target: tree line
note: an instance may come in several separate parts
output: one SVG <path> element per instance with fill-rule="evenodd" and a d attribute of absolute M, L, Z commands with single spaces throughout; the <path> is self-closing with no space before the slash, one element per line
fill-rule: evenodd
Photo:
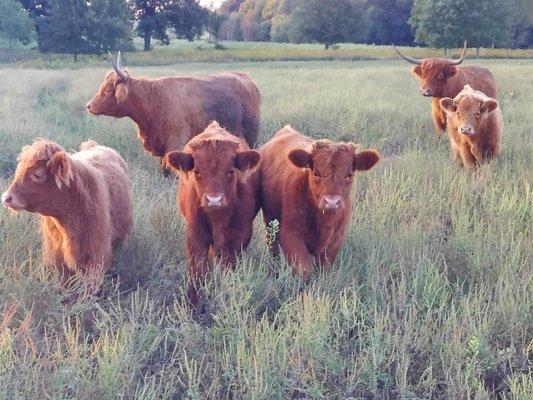
<path fill-rule="evenodd" d="M 154 39 L 163 45 L 168 45 L 173 37 L 193 40 L 208 34 L 214 40 L 291 42 L 296 43 L 321 42 L 328 49 L 332 44 L 349 42 L 377 44 L 420 45 L 449 48 L 460 46 L 465 39 L 474 47 L 490 46 L 519 48 L 533 46 L 533 2 L 529 0 L 225 0 L 219 10 L 213 11 L 201 6 L 198 0 L 0 0 L 0 35 L 11 43 L 18 42 L 27 44 L 35 40 L 40 51 L 78 55 L 88 53 L 101 54 L 108 51 L 133 49 L 132 37 L 136 35 L 143 39 L 145 52 L 151 50 Z"/>
<path fill-rule="evenodd" d="M 225 0 L 220 9 L 227 17 L 221 28 L 221 38 L 228 40 L 287 42 L 295 43 L 318 42 L 328 47 L 333 44 L 347 42 L 377 44 L 420 45 L 449 48 L 459 46 L 466 40 L 475 47 L 533 47 L 533 1 L 529 0 Z"/>

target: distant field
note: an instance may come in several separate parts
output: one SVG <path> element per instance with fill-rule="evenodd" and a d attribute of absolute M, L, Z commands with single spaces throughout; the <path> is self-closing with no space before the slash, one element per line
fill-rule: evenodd
<path fill-rule="evenodd" d="M 134 40 L 137 51 L 125 54 L 125 59 L 128 65 L 137 66 L 170 65 L 178 63 L 197 62 L 243 62 L 266 61 L 355 60 L 384 60 L 393 59 L 398 57 L 391 46 L 378 46 L 354 44 L 340 44 L 338 49 L 325 50 L 323 45 L 315 44 L 290 44 L 254 42 L 220 42 L 226 50 L 214 50 L 214 44 L 203 41 L 188 42 L 181 40 L 173 40 L 169 46 L 161 47 L 154 40 L 154 49 L 149 52 L 143 52 L 140 40 Z M 16 66 L 31 68 L 80 68 L 86 66 L 106 66 L 108 56 L 80 55 L 78 62 L 74 63 L 72 55 L 44 54 L 37 51 L 34 45 L 16 48 L 11 54 L 0 42 L 0 63 L 11 63 L 14 59 Z M 480 58 L 507 58 L 516 59 L 533 58 L 533 49 L 521 50 L 495 49 L 480 49 Z M 407 54 L 417 57 L 443 56 L 443 49 L 417 48 L 404 48 Z M 475 49 L 468 49 L 467 58 L 475 58 Z M 461 50 L 449 51 L 449 57 L 458 56 Z"/>
<path fill-rule="evenodd" d="M 183 226 L 175 204 L 176 181 L 162 177 L 157 162 L 142 151 L 131 120 L 88 116 L 84 108 L 109 68 L 105 67 L 46 70 L 0 67 L 0 190 L 6 187 L 12 175 L 20 148 L 37 137 L 52 138 L 73 151 L 87 138 L 118 149 L 130 165 L 134 197 L 134 230 L 128 242 L 116 253 L 116 263 L 105 280 L 104 294 L 98 299 L 73 300 L 79 288 L 65 294 L 52 271 L 41 266 L 37 217 L 24 213 L 14 215 L 0 209 L 0 383 L 0 399 L 293 399 L 532 399 L 531 359 L 533 347 L 532 222 L 532 148 L 533 60 L 481 60 L 495 75 L 505 122 L 502 157 L 472 174 L 452 164 L 447 137 L 437 143 L 430 120 L 428 100 L 417 95 L 418 84 L 403 61 L 312 61 L 223 64 L 195 63 L 130 68 L 131 75 L 195 74 L 225 70 L 247 71 L 258 84 L 264 96 L 261 144 L 287 123 L 314 137 L 349 140 L 380 149 L 385 158 L 375 170 L 361 175 L 353 191 L 354 211 L 346 243 L 331 273 L 314 275 L 308 285 L 292 277 L 286 264 L 269 256 L 263 239 L 265 232 L 258 216 L 253 242 L 235 271 L 222 278 L 216 272 L 208 288 L 204 313 L 192 315 L 183 302 L 186 287 Z M 130 65 L 142 63 L 143 52 L 126 56 Z"/>

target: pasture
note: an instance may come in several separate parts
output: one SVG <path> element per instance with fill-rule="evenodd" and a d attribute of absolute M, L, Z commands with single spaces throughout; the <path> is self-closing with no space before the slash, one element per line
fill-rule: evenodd
<path fill-rule="evenodd" d="M 385 159 L 369 173 L 360 174 L 353 191 L 353 214 L 347 240 L 331 272 L 314 275 L 308 285 L 291 276 L 289 266 L 267 254 L 265 229 L 258 215 L 253 241 L 234 272 L 222 277 L 215 270 L 199 312 L 192 313 L 185 303 L 187 262 L 184 255 L 183 226 L 175 202 L 176 181 L 162 176 L 157 161 L 143 153 L 131 120 L 89 116 L 84 109 L 109 68 L 38 70 L 0 68 L 0 188 L 4 191 L 13 173 L 20 148 L 38 136 L 53 139 L 72 151 L 88 138 L 118 150 L 131 167 L 134 204 L 134 229 L 127 243 L 119 249 L 100 298 L 77 299 L 84 282 L 65 293 L 53 272 L 40 263 L 40 240 L 36 215 L 0 212 L 0 399 L 455 399 L 530 399 L 533 395 L 533 380 L 531 375 L 533 290 L 532 281 L 532 148 L 533 60 L 485 60 L 478 62 L 494 72 L 505 123 L 501 158 L 471 174 L 452 162 L 447 136 L 437 142 L 430 119 L 429 100 L 418 95 L 418 84 L 406 63 L 395 61 L 312 61 L 223 64 L 190 64 L 129 68 L 132 75 L 160 76 L 234 70 L 249 72 L 263 93 L 261 144 L 287 123 L 311 136 L 355 141 L 380 150 Z"/>

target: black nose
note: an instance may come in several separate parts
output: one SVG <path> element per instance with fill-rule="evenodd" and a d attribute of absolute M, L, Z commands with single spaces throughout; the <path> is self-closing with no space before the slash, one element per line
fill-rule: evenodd
<path fill-rule="evenodd" d="M 86 106 L 86 109 L 89 110 L 90 110 L 91 106 L 89 102 Z"/>

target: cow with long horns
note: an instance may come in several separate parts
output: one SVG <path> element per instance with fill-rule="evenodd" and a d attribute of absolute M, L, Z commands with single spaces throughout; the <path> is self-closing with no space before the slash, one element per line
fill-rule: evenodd
<path fill-rule="evenodd" d="M 475 65 L 458 67 L 464 60 L 468 43 L 465 40 L 463 51 L 459 59 L 433 58 L 418 59 L 404 55 L 393 45 L 399 56 L 410 63 L 415 64 L 412 70 L 415 76 L 417 76 L 421 82 L 419 93 L 424 96 L 432 98 L 432 114 L 433 122 L 438 138 L 442 132 L 446 130 L 447 122 L 446 114 L 440 105 L 440 99 L 445 97 L 454 98 L 462 91 L 465 85 L 470 85 L 473 89 L 478 90 L 493 98 L 496 98 L 496 86 L 492 73 L 486 68 Z"/>
<path fill-rule="evenodd" d="M 249 146 L 253 147 L 256 141 L 260 120 L 260 108 L 261 96 L 258 88 L 247 74 L 236 72 L 191 77 L 191 76 L 162 77 L 157 79 L 135 78 L 122 66 L 120 51 L 116 61 L 110 56 L 113 70 L 108 73 L 96 94 L 87 104 L 87 109 L 91 114 L 112 116 L 118 118 L 129 117 L 138 125 L 138 135 L 146 151 L 153 155 L 161 158 L 170 151 L 181 151 L 190 139 L 203 131 L 212 121 L 216 121 L 235 135 L 245 139 Z"/>

